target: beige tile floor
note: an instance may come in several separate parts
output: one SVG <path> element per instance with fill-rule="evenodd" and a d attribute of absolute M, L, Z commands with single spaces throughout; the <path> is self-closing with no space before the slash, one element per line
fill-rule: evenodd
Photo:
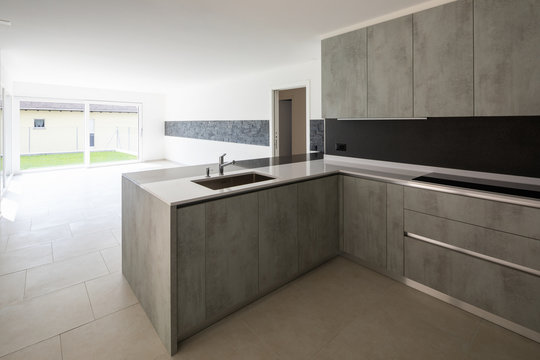
<path fill-rule="evenodd" d="M 170 359 L 138 302 L 121 273 L 120 176 L 122 172 L 171 165 L 166 162 L 80 170 L 69 170 L 26 174 L 15 177 L 3 203 L 4 218 L 0 222 L 0 360 L 15 359 Z M 183 342 L 175 359 L 495 359 L 540 359 L 540 345 L 373 272 L 343 258 L 337 258 Z"/>

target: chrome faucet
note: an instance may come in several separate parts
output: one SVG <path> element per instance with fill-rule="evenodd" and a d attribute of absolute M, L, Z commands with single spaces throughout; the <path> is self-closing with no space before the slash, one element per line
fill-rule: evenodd
<path fill-rule="evenodd" d="M 224 163 L 224 158 L 226 155 L 226 153 L 219 157 L 219 175 L 224 175 L 224 167 L 229 165 L 233 165 L 235 164 L 235 160 L 229 161 L 231 162 Z"/>

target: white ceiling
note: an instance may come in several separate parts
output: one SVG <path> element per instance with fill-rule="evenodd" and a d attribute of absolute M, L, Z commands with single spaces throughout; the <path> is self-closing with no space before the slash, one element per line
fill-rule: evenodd
<path fill-rule="evenodd" d="M 322 35 L 425 2 L 425 0 L 279 0 L 267 1 L 245 0 L 6 0 L 0 0 L 0 18 L 12 21 L 12 27 L 0 26 L 0 44 L 15 81 L 161 92 L 192 82 L 208 81 L 320 59 L 320 40 Z"/>

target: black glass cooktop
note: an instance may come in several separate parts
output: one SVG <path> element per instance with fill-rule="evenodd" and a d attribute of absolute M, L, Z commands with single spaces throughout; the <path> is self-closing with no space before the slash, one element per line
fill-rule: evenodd
<path fill-rule="evenodd" d="M 413 180 L 436 184 L 447 185 L 478 190 L 487 191 L 511 195 L 540 199 L 540 186 L 536 185 L 509 182 L 493 180 L 474 178 L 437 173 L 430 173 L 428 174 L 412 179 Z"/>

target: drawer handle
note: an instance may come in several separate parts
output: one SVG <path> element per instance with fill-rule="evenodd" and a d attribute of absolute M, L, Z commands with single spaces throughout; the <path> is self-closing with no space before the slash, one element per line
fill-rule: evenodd
<path fill-rule="evenodd" d="M 405 236 L 441 247 L 457 252 L 481 259 L 487 261 L 510 268 L 535 276 L 540 277 L 540 271 L 535 269 L 534 269 L 510 262 L 486 255 L 459 247 L 442 242 L 426 237 L 412 233 L 408 232 L 404 232 Z"/>

